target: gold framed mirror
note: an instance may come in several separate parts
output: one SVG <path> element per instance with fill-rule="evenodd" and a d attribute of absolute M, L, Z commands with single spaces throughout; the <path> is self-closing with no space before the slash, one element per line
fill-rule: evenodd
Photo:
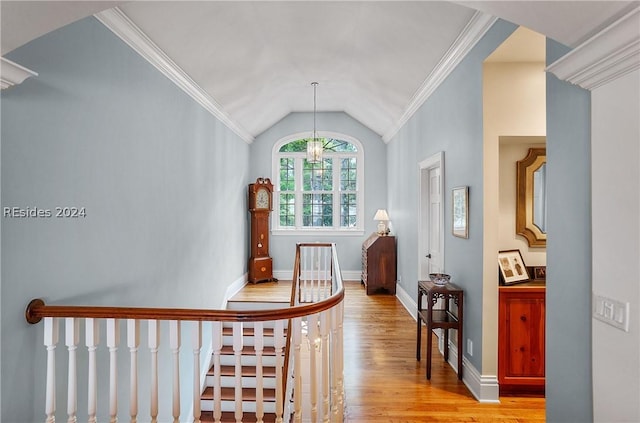
<path fill-rule="evenodd" d="M 516 233 L 526 238 L 530 247 L 546 247 L 546 148 L 530 148 L 526 157 L 517 162 L 517 188 L 516 211 Z"/>

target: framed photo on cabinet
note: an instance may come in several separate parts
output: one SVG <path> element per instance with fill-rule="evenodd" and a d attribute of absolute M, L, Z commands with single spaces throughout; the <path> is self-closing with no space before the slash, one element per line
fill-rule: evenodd
<path fill-rule="evenodd" d="M 452 193 L 452 234 L 457 237 L 468 239 L 468 187 L 466 186 L 459 187 L 453 188 Z"/>
<path fill-rule="evenodd" d="M 529 275 L 521 254 L 519 250 L 510 250 L 500 251 L 498 254 L 498 261 L 500 278 L 500 282 L 505 285 L 507 285 L 529 281 L 530 279 Z"/>

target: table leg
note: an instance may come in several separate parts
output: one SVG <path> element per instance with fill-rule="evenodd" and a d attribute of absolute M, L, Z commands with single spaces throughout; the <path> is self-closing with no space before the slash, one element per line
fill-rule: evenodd
<path fill-rule="evenodd" d="M 418 309 L 417 316 L 417 344 L 416 355 L 417 361 L 421 361 L 421 317 L 420 313 L 421 309 L 421 299 L 422 295 L 419 290 L 417 308 Z"/>
<path fill-rule="evenodd" d="M 458 318 L 459 324 L 457 329 L 458 347 L 458 379 L 462 381 L 462 377 L 463 365 L 462 367 L 463 359 L 463 299 L 462 294 L 459 296 L 458 307 Z"/>
<path fill-rule="evenodd" d="M 427 338 L 426 342 L 427 356 L 427 363 L 426 374 L 428 381 L 431 377 L 431 370 L 432 348 L 432 330 L 431 326 L 428 322 L 427 325 Z"/>

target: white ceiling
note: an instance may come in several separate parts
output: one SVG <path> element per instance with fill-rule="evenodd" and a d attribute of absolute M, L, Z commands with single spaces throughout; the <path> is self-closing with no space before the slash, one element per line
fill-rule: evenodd
<path fill-rule="evenodd" d="M 283 1 L 170 1 L 98 2 L 92 1 L 18 2 L 2 0 L 0 4 L 2 23 L 2 55 L 45 33 L 78 19 L 116 5 L 165 53 L 206 92 L 214 99 L 234 122 L 254 137 L 291 112 L 313 110 L 312 81 L 318 81 L 318 111 L 344 111 L 382 136 L 397 125 L 421 87 L 478 9 L 541 32 L 567 45 L 575 46 L 625 12 L 638 5 L 639 1 L 480 1 L 458 2 L 434 1 Z"/>

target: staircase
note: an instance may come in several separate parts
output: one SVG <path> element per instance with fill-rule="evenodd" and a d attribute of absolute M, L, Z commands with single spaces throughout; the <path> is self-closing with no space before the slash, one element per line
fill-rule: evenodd
<path fill-rule="evenodd" d="M 220 385 L 221 407 L 222 413 L 220 422 L 256 422 L 261 421 L 268 423 L 276 421 L 276 352 L 273 322 L 264 322 L 263 327 L 262 341 L 263 345 L 261 358 L 257 358 L 255 346 L 256 339 L 253 322 L 247 322 L 242 324 L 242 344 L 235 347 L 241 348 L 241 354 L 236 356 L 232 324 L 225 323 L 223 327 L 222 347 L 220 351 Z M 215 422 L 214 413 L 215 360 L 212 355 L 211 365 L 207 373 L 204 390 L 201 399 L 201 422 Z M 289 303 L 277 302 L 235 301 L 229 301 L 227 308 L 234 310 L 245 310 L 276 309 L 288 307 Z M 262 370 L 262 417 L 260 421 L 256 414 L 258 407 L 257 401 L 258 393 L 256 387 L 258 383 L 258 373 Z M 236 408 L 236 387 L 237 381 L 242 388 L 241 401 L 241 407 Z M 236 374 L 236 366 L 242 371 L 239 379 Z M 236 418 L 241 410 L 242 418 Z M 263 366 L 257 366 L 259 359 Z M 280 343 L 284 345 L 284 338 Z"/>

